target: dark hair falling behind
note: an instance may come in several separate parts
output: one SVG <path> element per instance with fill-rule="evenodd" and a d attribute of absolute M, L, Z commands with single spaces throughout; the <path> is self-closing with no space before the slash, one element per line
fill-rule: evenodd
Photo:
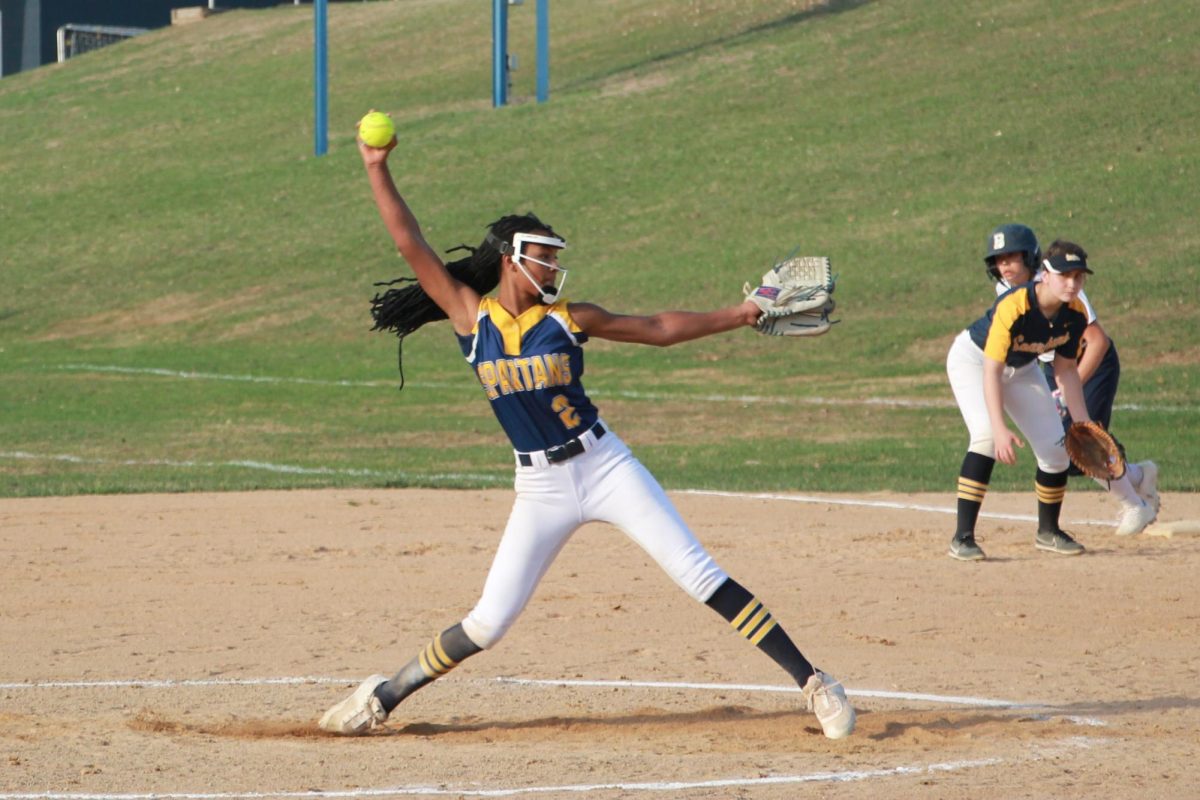
<path fill-rule="evenodd" d="M 401 375 L 400 390 L 404 385 L 402 350 L 404 337 L 426 324 L 447 318 L 446 313 L 430 298 L 413 277 L 402 277 L 391 281 L 379 282 L 374 286 L 393 286 L 398 283 L 411 284 L 379 293 L 372 298 L 370 312 L 375 324 L 372 330 L 386 330 L 395 332 L 398 338 L 398 367 Z M 470 255 L 446 265 L 452 277 L 470 286 L 482 296 L 491 292 L 499 283 L 501 253 L 486 239 L 476 248 L 464 244 L 446 251 L 468 250 Z M 488 226 L 488 231 L 501 241 L 511 243 L 513 236 L 518 233 L 546 232 L 551 235 L 556 235 L 552 228 L 533 214 L 504 216 Z"/>

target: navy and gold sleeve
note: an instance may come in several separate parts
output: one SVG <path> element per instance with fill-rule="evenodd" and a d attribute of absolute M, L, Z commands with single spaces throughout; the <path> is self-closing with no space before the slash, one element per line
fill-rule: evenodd
<path fill-rule="evenodd" d="M 1030 311 L 1029 293 L 1025 291 L 1014 291 L 1006 294 L 997 301 L 993 310 L 991 322 L 983 349 L 986 356 L 1002 363 L 1007 361 L 1013 342 L 1013 333 L 1016 326 Z"/>

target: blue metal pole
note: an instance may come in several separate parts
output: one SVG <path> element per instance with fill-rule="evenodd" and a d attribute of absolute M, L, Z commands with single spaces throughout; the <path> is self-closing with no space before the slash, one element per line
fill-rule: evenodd
<path fill-rule="evenodd" d="M 536 23 L 537 73 L 536 83 L 537 87 L 537 102 L 541 103 L 548 100 L 549 92 L 549 0 L 537 0 Z"/>
<path fill-rule="evenodd" d="M 507 6 L 508 0 L 493 0 L 493 107 L 499 107 L 507 104 L 508 86 L 507 41 Z"/>
<path fill-rule="evenodd" d="M 327 0 L 314 0 L 314 107 L 315 155 L 319 157 L 325 154 L 328 148 L 328 94 L 327 13 Z"/>

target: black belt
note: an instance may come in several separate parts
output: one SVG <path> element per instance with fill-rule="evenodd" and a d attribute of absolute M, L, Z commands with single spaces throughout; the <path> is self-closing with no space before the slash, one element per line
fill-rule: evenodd
<path fill-rule="evenodd" d="M 568 441 L 561 445 L 555 446 L 542 451 L 549 463 L 560 463 L 566 461 L 575 456 L 582 454 L 586 450 L 581 436 Z M 605 428 L 599 420 L 589 430 L 597 440 L 603 437 L 606 432 Z M 534 466 L 531 454 L 518 452 L 517 458 L 520 465 L 526 467 Z"/>

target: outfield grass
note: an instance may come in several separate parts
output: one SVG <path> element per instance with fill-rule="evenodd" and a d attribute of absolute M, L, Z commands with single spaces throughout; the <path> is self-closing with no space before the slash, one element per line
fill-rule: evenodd
<path fill-rule="evenodd" d="M 1195 80 L 1200 23 L 1184 4 L 1107 2 L 809 3 L 759 0 L 751 8 L 714 0 L 555 1 L 552 10 L 552 101 L 533 104 L 533 5 L 512 7 L 511 47 L 521 58 L 510 108 L 490 108 L 490 17 L 468 0 L 401 0 L 330 7 L 331 130 L 329 155 L 312 156 L 311 7 L 229 12 L 0 81 L 0 495 L 344 485 L 505 486 L 512 458 L 444 323 L 419 332 L 405 344 L 406 390 L 396 393 L 395 340 L 368 332 L 372 283 L 405 273 L 378 221 L 353 143 L 354 121 L 371 106 L 391 112 L 399 128 L 393 171 L 436 247 L 478 241 L 488 220 L 534 209 L 570 240 L 568 295 L 631 313 L 729 303 L 739 287 L 795 245 L 834 257 L 842 322 L 824 339 L 786 343 L 742 332 L 668 349 L 589 344 L 587 385 L 608 418 L 668 487 L 823 490 L 937 490 L 952 484 L 966 439 L 943 374 L 945 348 L 992 300 L 981 262 L 985 234 L 1000 221 L 1026 221 L 1047 241 L 1061 235 L 1086 245 L 1097 272 L 1087 290 L 1123 357 L 1115 428 L 1134 457 L 1159 460 L 1166 490 L 1198 489 L 1200 318 L 1197 308 Z M 996 488 L 1026 487 L 1033 467 L 1027 452 L 1021 469 L 997 469 Z"/>

